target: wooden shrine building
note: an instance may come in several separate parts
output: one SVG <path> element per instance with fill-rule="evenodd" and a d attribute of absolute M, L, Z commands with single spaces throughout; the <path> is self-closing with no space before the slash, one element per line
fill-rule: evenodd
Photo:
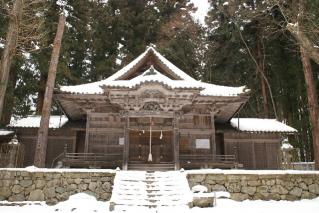
<path fill-rule="evenodd" d="M 280 167 L 280 144 L 284 135 L 296 132 L 296 130 L 275 120 L 267 119 L 235 119 L 236 115 L 249 98 L 249 90 L 245 87 L 228 87 L 205 83 L 195 80 L 170 62 L 151 46 L 137 58 L 107 79 L 96 82 L 74 86 L 63 86 L 55 91 L 54 98 L 64 111 L 63 119 L 69 119 L 64 126 L 50 131 L 49 141 L 47 153 L 47 166 L 54 165 L 56 160 L 60 159 L 69 167 L 86 167 L 109 168 L 121 167 L 125 169 L 168 169 L 213 167 L 218 168 L 229 168 L 239 166 L 250 169 L 274 169 Z M 29 143 L 29 152 L 33 154 L 36 138 L 36 128 L 27 128 L 22 126 L 10 125 L 16 130 L 21 142 Z M 33 156 L 28 159 L 30 163 Z M 68 147 L 64 149 L 66 143 Z"/>

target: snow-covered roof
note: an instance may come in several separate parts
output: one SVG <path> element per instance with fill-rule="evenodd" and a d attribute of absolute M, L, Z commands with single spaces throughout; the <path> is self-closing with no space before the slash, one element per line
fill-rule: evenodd
<path fill-rule="evenodd" d="M 7 126 L 10 127 L 17 127 L 38 128 L 40 125 L 41 116 L 35 115 L 31 115 L 23 118 L 16 118 L 12 117 L 9 125 Z M 51 115 L 50 118 L 49 124 L 49 128 L 53 128 L 54 129 L 62 127 L 68 120 L 69 119 L 65 116 L 64 115 L 60 116 Z"/>
<path fill-rule="evenodd" d="M 121 80 L 113 81 L 106 85 L 106 86 L 111 87 L 121 87 L 132 88 L 147 82 L 157 82 L 173 88 L 203 88 L 202 85 L 197 82 L 191 82 L 191 84 L 186 84 L 185 80 L 173 80 L 164 75 L 151 66 L 151 67 L 140 75 L 128 81 L 126 80 Z"/>
<path fill-rule="evenodd" d="M 275 119 L 269 119 L 249 118 L 232 118 L 230 122 L 232 127 L 233 127 L 241 131 L 250 132 L 278 132 L 295 133 L 298 131 L 297 130 L 285 124 L 280 122 Z"/>
<path fill-rule="evenodd" d="M 172 88 L 192 88 L 201 89 L 200 94 L 206 96 L 237 96 L 248 91 L 245 86 L 239 87 L 232 87 L 222 86 L 201 82 L 194 79 L 181 70 L 169 61 L 152 47 L 148 47 L 146 51 L 144 52 L 134 60 L 114 74 L 106 79 L 99 81 L 80 85 L 72 86 L 61 86 L 60 91 L 62 92 L 78 94 L 103 94 L 103 87 L 121 87 L 132 88 L 143 83 L 148 82 L 158 82 L 166 85 Z M 120 80 L 124 75 L 128 74 L 129 71 L 146 57 L 149 53 L 153 53 L 155 57 L 165 65 L 174 75 L 179 77 L 179 80 L 174 80 L 169 78 L 151 67 L 146 71 L 138 76 L 132 79 L 128 80 Z M 147 75 L 150 69 L 154 69 L 153 74 Z"/>
<path fill-rule="evenodd" d="M 13 131 L 12 131 L 4 129 L 0 129 L 0 136 L 4 136 L 9 135 L 15 132 Z"/>

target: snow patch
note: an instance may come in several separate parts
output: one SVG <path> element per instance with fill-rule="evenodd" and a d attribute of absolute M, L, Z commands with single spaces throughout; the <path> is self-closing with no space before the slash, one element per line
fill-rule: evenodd
<path fill-rule="evenodd" d="M 196 185 L 192 187 L 192 192 L 195 193 L 204 193 L 208 191 L 207 187 L 202 185 Z"/>
<path fill-rule="evenodd" d="M 256 175 L 276 175 L 295 174 L 308 174 L 310 175 L 317 174 L 315 175 L 319 174 L 319 171 L 314 171 L 294 170 L 239 170 L 235 169 L 231 170 L 213 169 L 202 169 L 198 170 L 189 170 L 185 172 L 188 174 L 227 174 L 236 175 L 243 174 L 247 175 L 251 174 Z"/>
<path fill-rule="evenodd" d="M 25 168 L 0 168 L 0 171 L 17 171 L 36 172 L 44 172 L 65 173 L 73 172 L 78 173 L 78 172 L 91 173 L 115 173 L 116 171 L 112 169 L 82 169 L 68 168 L 70 169 L 64 168 L 44 168 L 40 168 L 33 166 L 29 166 Z"/>

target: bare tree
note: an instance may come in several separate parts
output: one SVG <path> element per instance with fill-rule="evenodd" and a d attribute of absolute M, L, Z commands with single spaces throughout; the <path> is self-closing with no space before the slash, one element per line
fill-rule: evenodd
<path fill-rule="evenodd" d="M 34 165 L 38 167 L 45 167 L 46 152 L 48 139 L 48 131 L 49 127 L 50 113 L 52 102 L 53 92 L 54 88 L 57 69 L 59 58 L 62 39 L 65 26 L 65 15 L 60 15 L 59 21 L 56 34 L 54 41 L 50 64 L 49 68 L 47 81 L 44 99 L 43 101 L 42 114 L 40 125 L 38 132 L 38 136 L 37 141 L 36 148 L 35 152 Z"/>
<path fill-rule="evenodd" d="M 319 64 L 319 49 L 317 48 L 318 44 L 319 36 L 319 24 L 317 20 L 319 14 L 317 7 L 310 11 L 303 10 L 301 14 L 299 10 L 298 10 L 298 0 L 293 0 L 288 6 L 285 1 L 279 0 L 269 0 L 269 6 L 270 10 L 279 10 L 284 19 L 284 21 L 280 23 L 280 26 L 284 28 L 285 30 L 289 31 L 296 41 L 304 50 L 307 54 L 309 58 L 313 60 L 317 64 Z M 300 0 L 299 3 L 305 5 L 305 2 L 302 0 Z M 316 11 L 316 14 L 313 12 Z M 300 21 L 303 20 L 303 23 Z"/>

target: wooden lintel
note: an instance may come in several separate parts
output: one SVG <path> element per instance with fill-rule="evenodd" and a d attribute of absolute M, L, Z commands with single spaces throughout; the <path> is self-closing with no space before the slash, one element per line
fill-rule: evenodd
<path fill-rule="evenodd" d="M 173 118 L 174 116 L 174 112 L 157 111 L 129 111 L 128 114 L 129 117 L 152 117 L 169 118 Z"/>

